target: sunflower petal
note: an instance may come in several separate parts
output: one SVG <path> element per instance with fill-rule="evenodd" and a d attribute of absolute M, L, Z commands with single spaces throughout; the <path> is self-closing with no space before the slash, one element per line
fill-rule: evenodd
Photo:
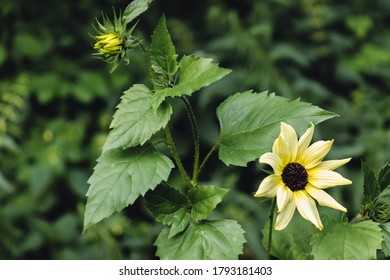
<path fill-rule="evenodd" d="M 352 159 L 350 158 L 344 158 L 346 159 L 337 160 L 333 160 L 323 161 L 316 166 L 315 169 L 317 169 L 332 170 L 336 169 L 341 166 L 347 163 Z"/>
<path fill-rule="evenodd" d="M 282 164 L 283 164 L 282 161 L 278 155 L 273 153 L 272 153 L 269 152 L 262 155 L 259 160 L 260 163 L 265 163 L 269 165 L 273 168 L 273 170 L 276 175 L 280 175 L 281 174 L 283 169 Z"/>
<path fill-rule="evenodd" d="M 283 209 L 289 201 L 293 200 L 292 199 L 292 192 L 288 187 L 284 186 L 283 187 L 279 187 L 277 191 L 277 200 L 278 212 L 283 211 Z"/>
<path fill-rule="evenodd" d="M 311 197 L 312 197 L 316 200 L 317 200 L 320 205 L 330 207 L 340 211 L 347 212 L 347 209 L 340 204 L 332 197 L 324 191 L 320 189 L 316 188 L 309 184 L 305 188 Z"/>
<path fill-rule="evenodd" d="M 276 219 L 275 226 L 275 230 L 281 230 L 285 228 L 291 220 L 295 211 L 296 205 L 295 207 L 295 202 L 292 200 L 290 200 L 285 206 L 282 211 L 280 211 Z"/>
<path fill-rule="evenodd" d="M 309 146 L 314 132 L 314 126 L 312 122 L 311 125 L 306 131 L 300 138 L 298 142 L 297 161 L 298 162 L 302 161 L 301 160 L 301 157 L 306 150 Z"/>
<path fill-rule="evenodd" d="M 352 181 L 349 180 L 345 178 L 338 173 L 334 171 L 328 170 L 324 170 L 315 168 L 315 169 L 310 170 L 306 171 L 308 172 L 308 182 L 314 186 L 315 187 L 321 189 L 325 189 L 327 188 L 336 186 L 352 184 Z"/>
<path fill-rule="evenodd" d="M 293 193 L 293 197 L 297 208 L 302 217 L 311 222 L 318 228 L 322 230 L 323 226 L 314 200 L 308 195 L 306 191 L 297 191 Z"/>
<path fill-rule="evenodd" d="M 284 139 L 280 135 L 274 142 L 272 150 L 272 153 L 276 154 L 281 160 L 283 166 L 290 162 L 290 150 L 289 146 Z"/>
<path fill-rule="evenodd" d="M 283 186 L 283 184 L 280 176 L 278 176 L 273 174 L 268 176 L 261 182 L 259 187 L 257 191 L 254 196 L 257 197 L 274 197 L 276 194 L 279 187 Z"/>
<path fill-rule="evenodd" d="M 289 161 L 287 162 L 291 162 L 295 161 L 298 149 L 298 140 L 296 132 L 293 127 L 283 122 L 281 122 L 281 131 L 280 136 L 288 146 Z"/>
<path fill-rule="evenodd" d="M 327 154 L 330 150 L 333 143 L 333 140 L 327 141 L 321 141 L 323 140 L 315 142 L 311 145 L 303 152 L 300 163 L 307 169 L 310 169 L 318 165 Z"/>

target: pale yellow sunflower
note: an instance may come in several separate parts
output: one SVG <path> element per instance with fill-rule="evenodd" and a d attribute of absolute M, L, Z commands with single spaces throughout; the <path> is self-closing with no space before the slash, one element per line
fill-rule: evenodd
<path fill-rule="evenodd" d="M 318 141 L 310 145 L 314 130 L 313 123 L 302 136 L 299 140 L 293 127 L 287 124 L 282 122 L 280 135 L 274 142 L 271 152 L 263 154 L 259 159 L 260 163 L 265 163 L 272 167 L 274 174 L 267 176 L 261 183 L 255 195 L 257 197 L 276 197 L 278 212 L 275 224 L 275 230 L 283 230 L 288 224 L 292 218 L 296 208 L 297 208 L 302 217 L 311 222 L 318 228 L 322 230 L 323 226 L 316 206 L 315 199 L 320 205 L 330 207 L 341 211 L 346 212 L 346 208 L 341 205 L 322 189 L 343 185 L 351 184 L 352 182 L 333 170 L 349 162 L 351 158 L 323 161 L 324 158 L 330 150 L 334 140 L 322 141 Z"/>

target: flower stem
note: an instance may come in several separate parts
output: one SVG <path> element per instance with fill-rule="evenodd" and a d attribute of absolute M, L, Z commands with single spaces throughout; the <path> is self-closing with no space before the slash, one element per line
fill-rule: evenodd
<path fill-rule="evenodd" d="M 167 140 L 168 146 L 169 147 L 174 158 L 174 159 L 183 179 L 187 185 L 188 187 L 192 188 L 193 186 L 192 182 L 184 168 L 179 155 L 175 146 L 170 130 L 168 126 L 167 125 L 164 129 Z"/>
<path fill-rule="evenodd" d="M 199 166 L 200 142 L 198 129 L 197 124 L 194 113 L 188 100 L 185 96 L 181 96 L 181 100 L 183 101 L 186 110 L 190 121 L 194 144 L 194 159 L 193 170 L 192 183 L 194 186 L 196 185 L 199 172 Z"/>
<path fill-rule="evenodd" d="M 269 216 L 269 227 L 268 238 L 267 255 L 267 259 L 270 260 L 271 258 L 271 249 L 272 241 L 273 227 L 273 223 L 274 213 L 276 205 L 276 196 L 272 201 L 272 203 Z"/>
<path fill-rule="evenodd" d="M 198 173 L 199 174 L 204 167 L 205 164 L 213 153 L 219 148 L 220 143 L 218 142 L 219 143 L 215 144 L 206 156 L 200 165 Z"/>

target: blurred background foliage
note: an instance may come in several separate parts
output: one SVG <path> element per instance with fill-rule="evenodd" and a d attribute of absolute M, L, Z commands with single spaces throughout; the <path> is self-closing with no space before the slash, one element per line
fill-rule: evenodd
<path fill-rule="evenodd" d="M 112 74 L 107 73 L 110 66 L 92 58 L 93 32 L 92 25 L 102 12 L 111 16 L 112 8 L 124 10 L 129 1 L 116 0 L 42 1 L 1 0 L 0 7 L 0 242 L 0 259 L 154 259 L 155 249 L 152 245 L 162 227 L 154 223 L 141 198 L 125 211 L 97 225 L 82 235 L 83 214 L 88 180 L 107 134 L 112 115 L 122 92 L 135 83 L 148 83 L 144 58 L 139 50 L 130 51 L 131 65 L 122 65 Z M 253 89 L 259 92 L 268 90 L 291 99 L 300 98 L 341 116 L 317 126 L 315 139 L 336 139 L 328 158 L 335 159 L 352 156 L 354 160 L 338 171 L 353 181 L 353 185 L 331 190 L 331 194 L 347 207 L 351 219 L 359 210 L 362 194 L 362 176 L 360 170 L 360 158 L 377 170 L 390 158 L 390 27 L 390 1 L 282 0 L 223 0 L 193 1 L 155 0 L 149 11 L 142 15 L 136 31 L 147 42 L 160 17 L 164 12 L 177 51 L 180 55 L 195 53 L 212 58 L 222 66 L 233 70 L 232 74 L 190 98 L 201 130 L 202 152 L 204 156 L 218 138 L 219 129 L 214 110 L 224 99 L 235 92 Z M 242 259 L 266 258 L 261 241 L 263 226 L 268 216 L 269 203 L 251 197 L 265 175 L 256 163 L 249 164 L 247 168 L 225 167 L 214 154 L 200 180 L 232 190 L 212 216 L 237 219 L 246 232 L 247 241 Z M 186 166 L 191 167 L 192 157 L 191 132 L 183 115 L 182 105 L 174 104 L 173 134 Z M 171 184 L 180 186 L 180 178 L 173 174 Z M 340 215 L 335 211 L 320 207 L 325 214 Z"/>

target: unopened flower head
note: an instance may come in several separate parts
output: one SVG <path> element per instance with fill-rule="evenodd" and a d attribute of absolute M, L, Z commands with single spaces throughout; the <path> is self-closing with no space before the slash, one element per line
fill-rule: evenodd
<path fill-rule="evenodd" d="M 98 50 L 99 53 L 106 54 L 115 55 L 120 54 L 123 48 L 123 44 L 121 40 L 115 32 L 112 33 L 100 35 L 95 36 L 95 37 L 98 41 L 95 43 L 94 48 Z"/>
<path fill-rule="evenodd" d="M 278 212 L 275 224 L 275 230 L 283 230 L 288 224 L 292 218 L 296 208 L 303 218 L 313 223 L 318 228 L 322 230 L 323 226 L 316 206 L 315 199 L 320 205 L 330 207 L 344 212 L 348 211 L 328 194 L 323 190 L 331 187 L 350 184 L 353 183 L 333 170 L 349 162 L 351 158 L 323 161 L 324 158 L 330 150 L 334 140 L 324 141 L 318 141 L 310 145 L 314 131 L 313 123 L 306 131 L 299 140 L 293 127 L 287 124 L 282 122 L 280 135 L 274 142 L 271 152 L 263 154 L 259 159 L 260 163 L 266 163 L 272 167 L 274 174 L 267 176 L 261 183 L 255 195 L 257 197 L 276 197 Z"/>
<path fill-rule="evenodd" d="M 92 55 L 103 60 L 108 63 L 113 64 L 113 69 L 112 67 L 111 72 L 115 70 L 121 60 L 124 59 L 128 64 L 129 61 L 126 55 L 126 51 L 135 47 L 142 42 L 136 37 L 132 35 L 132 33 L 136 25 L 135 23 L 128 31 L 127 27 L 127 23 L 122 19 L 121 15 L 117 18 L 114 11 L 114 19 L 112 22 L 107 16 L 103 16 L 103 21 L 102 23 L 97 20 L 97 25 L 99 26 L 95 27 L 97 34 L 93 37 L 96 39 L 96 43 L 94 45 L 94 49 L 98 51 Z"/>

